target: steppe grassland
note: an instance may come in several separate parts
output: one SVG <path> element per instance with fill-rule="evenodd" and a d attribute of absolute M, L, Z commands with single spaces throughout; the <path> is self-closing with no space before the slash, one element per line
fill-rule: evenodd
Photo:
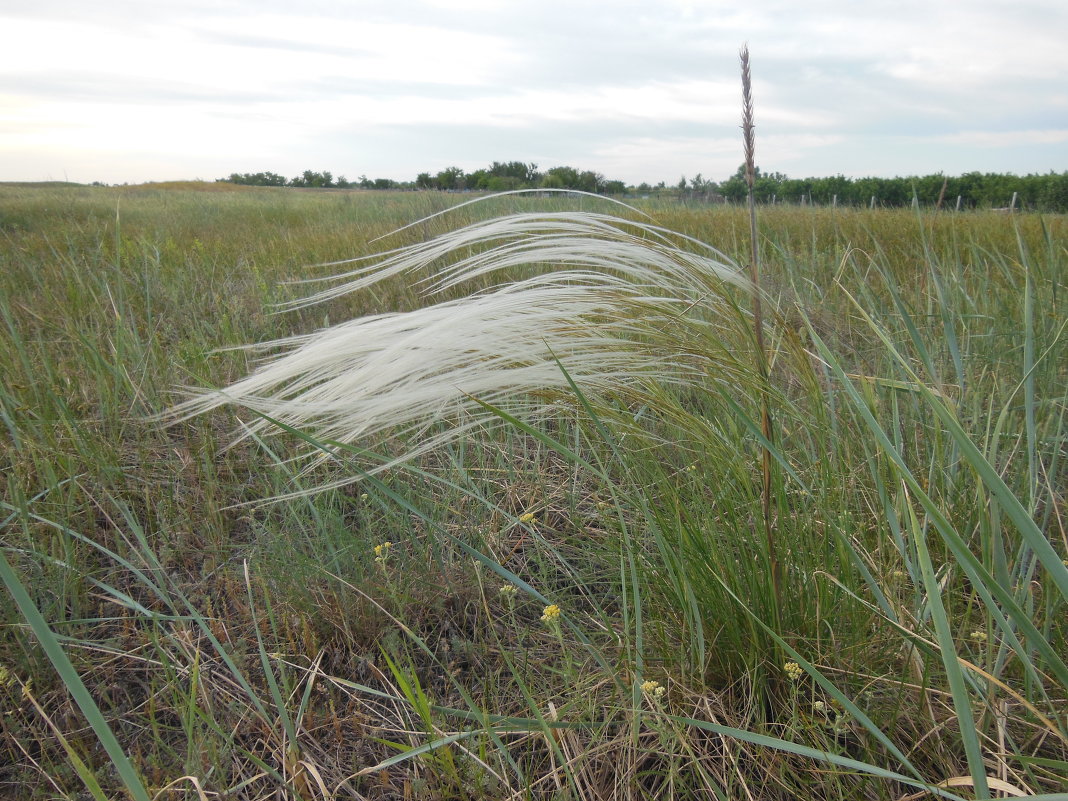
<path fill-rule="evenodd" d="M 191 775 L 208 791 L 321 798 L 320 784 L 343 797 L 692 797 L 713 786 L 725 797 L 904 797 L 908 784 L 878 771 L 936 782 L 975 775 L 973 734 L 990 778 L 1032 792 L 1055 791 L 1065 772 L 1065 683 L 1034 641 L 1016 651 L 933 521 L 939 512 L 1062 658 L 1066 600 L 932 402 L 943 404 L 1064 559 L 1066 218 L 777 207 L 760 211 L 766 288 L 780 311 L 769 327 L 774 356 L 772 403 L 781 460 L 775 503 L 785 603 L 776 609 L 761 536 L 758 401 L 745 382 L 664 394 L 662 409 L 630 410 L 645 428 L 616 437 L 602 410 L 562 398 L 559 418 L 505 427 L 347 488 L 268 505 L 261 501 L 367 467 L 371 454 L 308 476 L 287 460 L 310 445 L 298 432 L 226 448 L 238 429 L 235 416 L 218 413 L 165 429 L 146 421 L 179 399 L 176 386 L 222 387 L 249 372 L 250 353 L 227 349 L 313 330 L 355 316 L 419 307 L 419 286 L 397 281 L 298 312 L 273 315 L 272 306 L 310 291 L 289 281 L 332 272 L 308 266 L 422 241 L 487 214 L 548 208 L 617 211 L 593 199 L 500 198 L 378 238 L 465 198 L 431 193 L 346 193 L 165 188 L 0 188 L 1 461 L 5 554 L 66 650 L 149 791 Z M 76 792 L 91 774 L 110 793 L 119 780 L 7 595 L 0 663 L 6 671 L 3 783 L 22 798 Z M 743 264 L 749 241 L 743 209 L 642 205 L 658 224 L 712 244 Z M 354 775 L 427 742 L 440 746 L 364 775 Z M 402 435 L 365 446 L 391 456 L 411 446 Z M 794 652 L 842 692 L 847 704 L 799 666 Z M 880 443 L 864 411 L 880 424 L 901 464 Z M 947 652 L 969 663 L 960 689 Z M 962 692 L 972 704 L 970 724 L 960 725 Z M 838 757 L 829 766 L 803 748 Z M 168 793 L 195 792 L 188 780 Z"/>

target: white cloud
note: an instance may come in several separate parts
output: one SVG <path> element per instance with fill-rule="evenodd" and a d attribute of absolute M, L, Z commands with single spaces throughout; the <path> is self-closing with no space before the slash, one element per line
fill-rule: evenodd
<path fill-rule="evenodd" d="M 1068 143 L 1068 128 L 1056 130 L 981 131 L 967 131 L 935 137 L 936 141 L 952 144 L 962 144 L 989 148 L 1016 147 L 1028 145 L 1052 145 Z M 1051 166 L 1059 166 L 1063 168 L 1064 164 Z"/>
<path fill-rule="evenodd" d="M 739 108 L 737 48 L 746 39 L 753 50 L 760 162 L 769 168 L 805 174 L 841 171 L 882 174 L 912 163 L 947 163 L 963 149 L 978 148 L 1003 170 L 1064 169 L 1068 51 L 1062 41 L 1068 18 L 1064 2 L 974 0 L 943 5 L 915 0 L 838 0 L 723 2 L 672 0 L 543 0 L 536 4 L 465 0 L 367 0 L 341 7 L 326 0 L 308 0 L 299 11 L 280 0 L 162 3 L 101 0 L 91 6 L 64 0 L 42 0 L 0 13 L 5 39 L 0 58 L 0 179 L 33 179 L 63 163 L 108 173 L 106 180 L 146 180 L 145 165 L 169 164 L 197 175 L 217 169 L 216 165 L 263 158 L 262 169 L 283 169 L 314 156 L 317 167 L 358 172 L 386 165 L 402 180 L 439 162 L 485 158 L 534 160 L 543 157 L 636 180 L 675 180 L 677 173 L 735 169 Z"/>

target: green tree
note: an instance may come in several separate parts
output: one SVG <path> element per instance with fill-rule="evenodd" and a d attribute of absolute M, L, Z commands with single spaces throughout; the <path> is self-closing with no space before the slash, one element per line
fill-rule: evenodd
<path fill-rule="evenodd" d="M 566 188 L 562 177 L 550 171 L 550 172 L 543 176 L 540 182 L 541 188 L 550 189 L 562 189 Z"/>
<path fill-rule="evenodd" d="M 1038 194 L 1038 207 L 1043 210 L 1055 212 L 1068 212 L 1068 171 L 1059 174 L 1051 171 L 1048 175 L 1035 177 L 1040 179 Z"/>
<path fill-rule="evenodd" d="M 542 181 L 542 186 L 546 186 L 546 188 L 559 188 L 575 189 L 580 188 L 581 181 L 579 172 L 574 168 L 567 166 L 559 166 L 548 169 Z M 555 187 L 548 187 L 545 182 L 549 179 L 549 176 L 553 176 L 553 182 L 559 182 L 559 185 Z"/>
<path fill-rule="evenodd" d="M 848 204 L 852 186 L 852 181 L 841 174 L 823 178 L 811 179 L 811 188 L 810 193 L 812 201 L 817 204 L 830 205 L 836 200 L 843 205 Z"/>
<path fill-rule="evenodd" d="M 440 171 L 435 177 L 434 181 L 437 188 L 443 190 L 461 190 L 465 188 L 465 174 L 463 169 L 453 166 Z"/>
<path fill-rule="evenodd" d="M 467 188 L 478 190 L 487 190 L 490 176 L 487 170 L 480 168 L 467 175 L 466 178 Z"/>
<path fill-rule="evenodd" d="M 726 180 L 719 183 L 718 187 L 719 193 L 733 203 L 739 203 L 745 200 L 748 195 L 748 187 L 745 177 L 745 165 L 743 164 L 737 169 L 735 173 Z"/>
<path fill-rule="evenodd" d="M 218 179 L 218 182 L 226 182 L 244 185 L 263 186 L 285 186 L 287 182 L 284 176 L 268 171 L 269 172 L 249 173 L 232 173 L 228 178 L 222 179 Z"/>
<path fill-rule="evenodd" d="M 335 186 L 332 173 L 328 171 L 321 172 L 317 172 L 310 170 L 305 170 L 301 176 L 293 178 L 289 183 L 290 186 L 299 187 L 325 188 Z"/>
<path fill-rule="evenodd" d="M 519 178 L 514 176 L 500 175 L 490 175 L 486 182 L 486 187 L 489 191 L 496 192 L 510 191 L 525 188 L 527 185 Z"/>
<path fill-rule="evenodd" d="M 533 163 L 527 163 L 515 161 L 505 163 L 494 161 L 487 172 L 493 177 L 514 179 L 514 182 L 505 182 L 514 188 L 535 186 L 541 177 L 537 170 L 537 165 Z"/>
<path fill-rule="evenodd" d="M 787 176 L 781 173 L 774 172 L 769 174 L 760 173 L 755 179 L 754 194 L 755 198 L 758 203 L 770 203 L 773 199 L 777 200 L 781 198 L 781 186 L 783 181 L 787 180 Z"/>
<path fill-rule="evenodd" d="M 603 193 L 605 188 L 606 180 L 602 174 L 592 171 L 583 171 L 579 176 L 579 186 L 577 188 L 590 193 Z"/>

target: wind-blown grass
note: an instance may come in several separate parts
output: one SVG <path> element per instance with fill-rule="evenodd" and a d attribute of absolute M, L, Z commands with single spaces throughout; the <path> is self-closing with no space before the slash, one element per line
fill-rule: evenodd
<path fill-rule="evenodd" d="M 476 286 L 471 294 L 401 313 L 370 315 L 313 333 L 252 346 L 258 351 L 285 349 L 246 378 L 218 392 L 203 393 L 169 410 L 165 419 L 182 419 L 227 404 L 244 406 L 263 416 L 248 426 L 248 434 L 260 434 L 278 424 L 310 431 L 331 443 L 350 444 L 409 427 L 423 433 L 433 422 L 450 421 L 449 430 L 422 439 L 409 458 L 497 420 L 483 409 L 524 393 L 543 402 L 533 414 L 549 414 L 574 383 L 590 395 L 648 403 L 652 386 L 699 386 L 737 380 L 739 372 L 730 353 L 741 314 L 727 291 L 747 291 L 747 279 L 717 251 L 659 227 L 594 213 L 516 214 L 470 225 L 368 260 L 374 262 L 321 281 L 337 285 L 285 305 L 298 309 L 371 288 L 382 281 L 403 280 L 422 286 L 428 300 Z M 539 270 L 532 277 L 498 283 L 510 270 Z M 683 250 L 677 243 L 698 244 L 700 251 Z M 720 343 L 719 348 L 691 344 L 701 340 Z"/>

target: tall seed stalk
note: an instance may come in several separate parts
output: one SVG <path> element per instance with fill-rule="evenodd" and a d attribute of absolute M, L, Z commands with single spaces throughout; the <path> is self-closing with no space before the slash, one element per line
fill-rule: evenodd
<path fill-rule="evenodd" d="M 753 311 L 756 349 L 756 363 L 761 386 L 761 430 L 766 443 L 762 445 L 762 514 L 767 543 L 775 605 L 775 616 L 777 620 L 781 608 L 780 567 L 777 552 L 771 505 L 772 491 L 772 457 L 770 446 L 774 442 L 772 422 L 769 407 L 770 378 L 768 360 L 763 331 L 763 318 L 758 248 L 758 232 L 754 190 L 755 180 L 755 129 L 748 45 L 744 45 L 740 52 L 743 99 L 742 123 L 750 231 L 750 273 L 754 291 Z"/>

